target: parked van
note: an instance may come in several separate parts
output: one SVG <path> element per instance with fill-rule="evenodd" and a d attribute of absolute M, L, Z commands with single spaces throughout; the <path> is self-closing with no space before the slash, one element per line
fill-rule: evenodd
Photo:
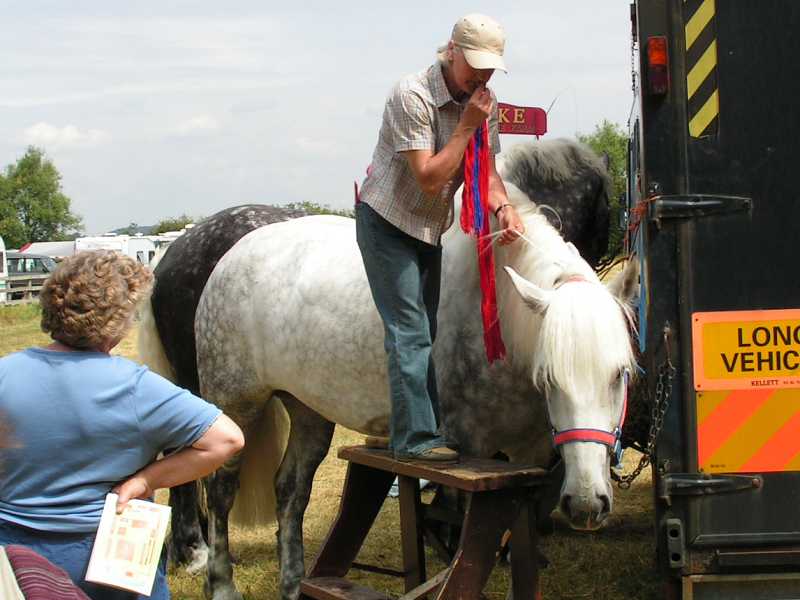
<path fill-rule="evenodd" d="M 48 274 L 55 270 L 56 263 L 52 257 L 46 255 L 34 254 L 11 251 L 7 253 L 7 269 L 9 275 Z"/>
<path fill-rule="evenodd" d="M 9 277 L 29 276 L 31 278 L 8 282 L 6 294 L 8 300 L 16 300 L 24 297 L 25 291 L 14 292 L 12 288 L 24 288 L 37 287 L 41 285 L 49 274 L 54 271 L 57 265 L 52 257 L 45 255 L 25 253 L 13 251 L 6 253 L 7 272 Z M 38 290 L 33 290 L 33 296 L 38 295 Z"/>
<path fill-rule="evenodd" d="M 6 283 L 5 279 L 8 275 L 5 244 L 1 235 L 0 238 L 0 303 L 6 302 L 6 295 L 5 293 Z"/>

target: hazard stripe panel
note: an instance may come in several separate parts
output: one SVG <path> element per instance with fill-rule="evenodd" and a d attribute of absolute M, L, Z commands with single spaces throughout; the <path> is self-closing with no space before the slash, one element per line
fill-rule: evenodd
<path fill-rule="evenodd" d="M 698 470 L 707 473 L 744 473 L 800 470 L 800 389 L 783 389 L 740 390 L 701 392 L 696 393 L 697 418 Z"/>
<path fill-rule="evenodd" d="M 691 99 L 700 86 L 713 71 L 716 66 L 716 42 L 712 41 L 711 45 L 705 51 L 698 62 L 692 67 L 687 76 L 687 93 L 688 99 Z"/>
<path fill-rule="evenodd" d="M 716 135 L 718 130 L 720 105 L 717 78 L 717 57 L 718 53 L 715 29 L 716 0 L 684 0 L 683 11 L 686 53 L 687 97 L 689 132 L 691 137 L 698 138 Z"/>

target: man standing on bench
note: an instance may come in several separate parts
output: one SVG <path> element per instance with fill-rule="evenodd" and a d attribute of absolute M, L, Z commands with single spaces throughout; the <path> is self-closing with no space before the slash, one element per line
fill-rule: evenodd
<path fill-rule="evenodd" d="M 511 243 L 525 230 L 496 171 L 494 157 L 499 150 L 497 101 L 487 84 L 496 69 L 506 70 L 503 58 L 505 35 L 499 23 L 484 15 L 470 14 L 457 21 L 448 44 L 439 50 L 437 63 L 424 70 L 401 79 L 389 93 L 372 162 L 356 205 L 357 237 L 372 294 L 384 325 L 391 401 L 390 448 L 398 460 L 457 462 L 458 453 L 440 433 L 437 387 L 431 351 L 436 334 L 441 275 L 441 235 L 453 222 L 453 194 L 463 180 L 463 157 L 474 132 L 489 118 L 489 209 L 499 221 L 499 244 Z"/>

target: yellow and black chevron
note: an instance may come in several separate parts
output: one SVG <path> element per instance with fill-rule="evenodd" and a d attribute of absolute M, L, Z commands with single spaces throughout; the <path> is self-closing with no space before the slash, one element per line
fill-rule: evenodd
<path fill-rule="evenodd" d="M 711 136 L 717 134 L 719 123 L 719 96 L 717 76 L 717 48 L 715 18 L 715 0 L 683 0 L 683 20 L 685 27 L 688 116 L 690 136 L 695 138 Z"/>

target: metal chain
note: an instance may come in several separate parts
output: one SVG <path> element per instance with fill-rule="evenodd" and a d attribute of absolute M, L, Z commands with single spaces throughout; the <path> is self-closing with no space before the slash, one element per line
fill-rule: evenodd
<path fill-rule="evenodd" d="M 650 465 L 658 437 L 663 427 L 665 417 L 671 398 L 674 377 L 676 370 L 670 359 L 668 346 L 666 360 L 659 366 L 659 374 L 656 386 L 654 402 L 651 408 L 651 419 L 647 444 L 637 465 L 632 472 L 626 475 L 619 475 L 612 469 L 611 476 L 620 489 L 629 489 L 632 483 L 640 474 L 646 468 Z"/>

